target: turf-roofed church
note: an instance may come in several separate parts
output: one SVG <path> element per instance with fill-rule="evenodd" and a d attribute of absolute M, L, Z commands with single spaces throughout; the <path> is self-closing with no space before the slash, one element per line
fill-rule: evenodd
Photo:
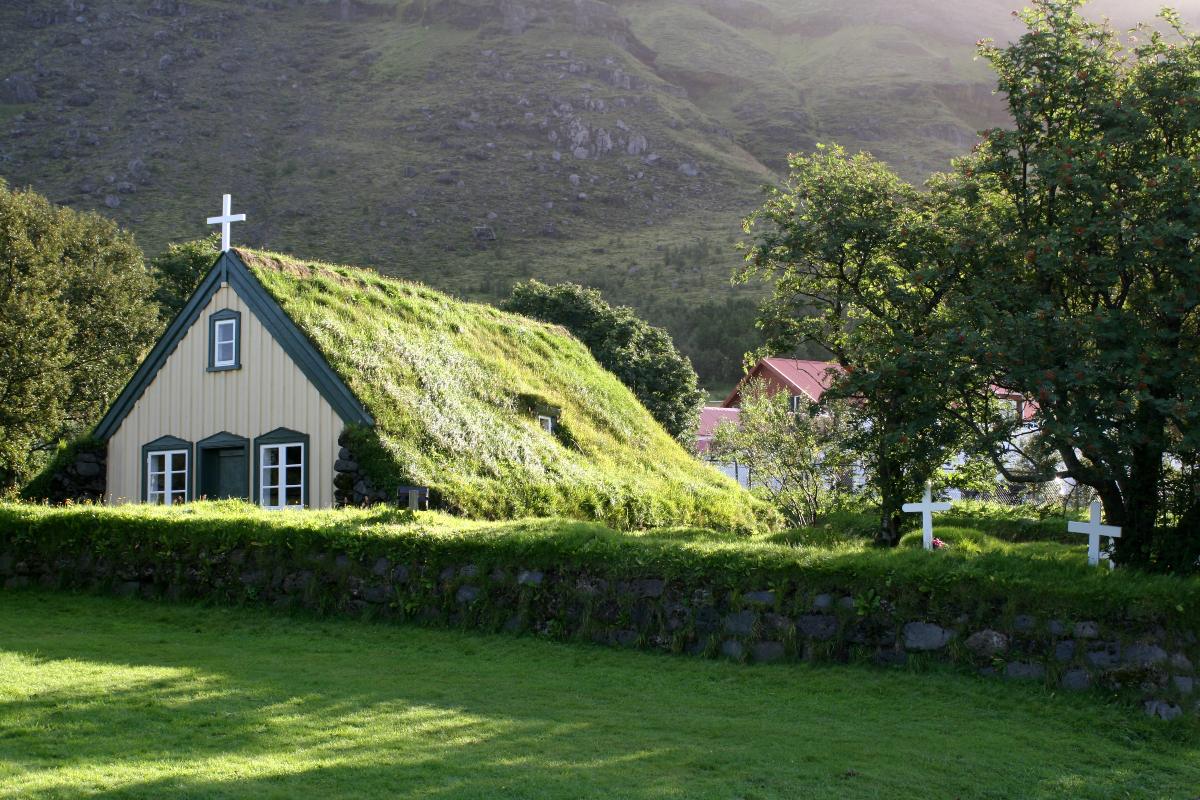
<path fill-rule="evenodd" d="M 94 432 L 106 448 L 106 498 L 109 503 L 142 502 L 173 505 L 202 498 L 240 498 L 270 508 L 358 505 L 412 498 L 411 487 L 425 488 L 434 507 L 472 517 L 562 516 L 603 521 L 624 529 L 683 524 L 747 530 L 775 520 L 769 508 L 692 456 L 655 421 L 628 388 L 596 362 L 585 345 L 560 327 L 448 296 L 417 283 L 385 277 L 374 270 L 339 266 L 229 246 L 223 236 L 223 251 L 195 293 L 152 350 Z M 227 210 L 213 222 L 236 220 Z"/>

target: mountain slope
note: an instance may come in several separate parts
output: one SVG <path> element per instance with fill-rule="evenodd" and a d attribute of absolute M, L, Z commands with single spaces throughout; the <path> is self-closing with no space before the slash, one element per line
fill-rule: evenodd
<path fill-rule="evenodd" d="M 1016 30 L 1003 0 L 913 0 L 900 7 L 884 0 L 646 0 L 608 3 L 591 0 L 20 0 L 0 5 L 0 175 L 78 208 L 98 208 L 134 230 L 147 251 L 201 235 L 221 193 L 230 191 L 248 218 L 236 241 L 345 260 L 396 265 L 397 272 L 468 297 L 494 299 L 523 277 L 584 282 L 671 328 L 710 382 L 732 381 L 748 342 L 756 289 L 729 286 L 740 217 L 758 204 L 758 186 L 775 179 L 787 153 L 829 140 L 874 151 L 916 181 L 970 146 L 974 130 L 1004 119 L 986 68 L 971 59 L 979 35 L 1011 36 Z"/>

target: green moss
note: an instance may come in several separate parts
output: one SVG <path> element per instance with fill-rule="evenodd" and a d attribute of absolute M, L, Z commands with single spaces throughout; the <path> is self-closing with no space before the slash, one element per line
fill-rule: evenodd
<path fill-rule="evenodd" d="M 623 530 L 682 524 L 751 531 L 773 520 L 773 512 L 734 483 L 691 456 L 658 425 L 627 388 L 595 362 L 585 346 L 561 329 L 483 305 L 459 301 L 422 285 L 385 278 L 372 271 L 303 261 L 275 254 L 238 251 L 258 279 L 305 332 L 377 421 L 374 431 L 351 430 L 355 456 L 377 487 L 389 491 L 398 484 L 426 484 L 436 491 L 444 507 L 471 517 L 497 519 L 527 516 L 558 516 L 600 520 Z M 558 436 L 540 429 L 536 413 L 554 410 L 560 422 Z"/>

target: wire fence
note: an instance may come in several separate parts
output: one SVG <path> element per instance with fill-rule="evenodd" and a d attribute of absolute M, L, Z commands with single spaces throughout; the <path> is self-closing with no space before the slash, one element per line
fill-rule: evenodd
<path fill-rule="evenodd" d="M 1053 481 L 1045 483 L 1025 484 L 1004 484 L 989 492 L 963 492 L 963 498 L 968 499 L 986 501 L 1008 506 L 1034 506 L 1046 509 L 1060 509 L 1065 513 L 1074 512 L 1086 509 L 1097 496 L 1092 488 L 1078 484 L 1066 484 Z"/>

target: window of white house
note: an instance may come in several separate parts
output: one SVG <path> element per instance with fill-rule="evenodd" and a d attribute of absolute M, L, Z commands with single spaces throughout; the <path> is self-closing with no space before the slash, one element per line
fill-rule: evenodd
<path fill-rule="evenodd" d="M 147 501 L 152 504 L 173 505 L 186 502 L 188 481 L 188 450 L 172 450 L 148 453 L 146 470 L 147 482 Z"/>
<path fill-rule="evenodd" d="M 260 495 L 259 502 L 262 507 L 270 509 L 278 509 L 304 506 L 305 446 L 301 443 L 265 445 L 260 446 Z"/>
<path fill-rule="evenodd" d="M 538 415 L 537 419 L 539 424 L 544 431 L 551 433 L 554 431 L 554 420 L 552 417 L 544 415 Z"/>
<path fill-rule="evenodd" d="M 236 348 L 237 320 L 218 320 L 214 327 L 214 354 L 213 367 L 225 367 L 234 366 L 236 362 Z"/>

